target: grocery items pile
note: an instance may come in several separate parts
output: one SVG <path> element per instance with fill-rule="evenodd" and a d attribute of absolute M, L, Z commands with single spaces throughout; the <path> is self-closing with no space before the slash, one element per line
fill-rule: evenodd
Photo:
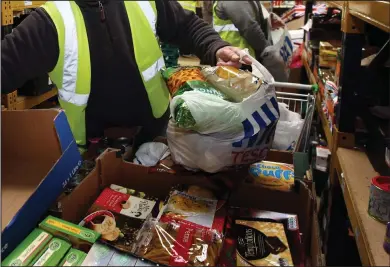
<path fill-rule="evenodd" d="M 175 162 L 190 169 L 199 169 L 212 173 L 220 171 L 228 167 L 252 163 L 264 159 L 272 142 L 277 121 L 279 117 L 279 110 L 275 93 L 275 88 L 271 85 L 273 78 L 265 68 L 260 65 L 259 69 L 261 77 L 255 76 L 249 72 L 223 66 L 202 68 L 196 67 L 168 68 L 163 73 L 172 96 L 170 106 L 172 118 L 168 126 L 167 134 L 168 142 L 172 158 Z"/>
<path fill-rule="evenodd" d="M 176 185 L 164 199 L 118 185 L 112 184 L 104 189 L 92 205 L 83 220 L 77 225 L 50 215 L 39 224 L 39 228 L 34 229 L 26 239 L 2 262 L 2 266 L 153 266 L 157 264 L 175 266 L 303 266 L 305 256 L 297 215 L 229 206 L 229 191 L 215 190 L 195 185 Z M 253 248 L 263 248 L 258 250 Z"/>

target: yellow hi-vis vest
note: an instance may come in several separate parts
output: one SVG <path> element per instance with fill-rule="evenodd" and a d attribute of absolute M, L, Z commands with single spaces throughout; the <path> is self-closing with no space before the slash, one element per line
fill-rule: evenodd
<path fill-rule="evenodd" d="M 45 3 L 42 7 L 47 11 L 56 26 L 59 44 L 59 57 L 56 66 L 49 75 L 52 81 L 57 85 L 58 89 L 59 101 L 65 112 L 76 142 L 81 147 L 86 145 L 85 112 L 91 88 L 91 65 L 89 44 L 84 19 L 79 7 L 74 1 L 51 1 Z M 164 67 L 163 55 L 156 37 L 156 20 L 157 13 L 154 1 L 123 1 L 129 18 L 136 61 L 147 93 L 154 117 L 159 119 L 166 111 L 169 104 L 169 92 L 163 79 L 160 73 L 161 68 Z"/>
<path fill-rule="evenodd" d="M 235 27 L 235 26 L 231 20 L 223 20 L 218 17 L 216 13 L 216 8 L 218 1 L 215 1 L 213 8 L 214 9 L 213 16 L 213 26 L 215 31 L 219 33 L 220 37 L 227 42 L 228 42 L 233 46 L 241 48 L 241 49 L 248 48 L 251 56 L 255 57 L 255 52 L 254 50 L 244 38 L 240 35 L 239 30 L 239 29 Z"/>
<path fill-rule="evenodd" d="M 179 3 L 183 8 L 184 9 L 191 11 L 194 11 L 192 12 L 196 13 L 197 1 L 178 1 Z"/>

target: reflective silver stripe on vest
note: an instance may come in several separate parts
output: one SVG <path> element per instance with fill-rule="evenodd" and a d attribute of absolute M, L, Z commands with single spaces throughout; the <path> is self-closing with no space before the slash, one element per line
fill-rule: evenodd
<path fill-rule="evenodd" d="M 88 101 L 89 95 L 90 94 L 78 94 L 76 93 L 63 90 L 59 90 L 58 92 L 59 96 L 60 99 L 69 103 L 71 103 L 78 106 L 86 105 Z"/>
<path fill-rule="evenodd" d="M 63 75 L 62 88 L 59 88 L 59 98 L 65 101 L 79 106 L 87 104 L 89 94 L 77 94 L 76 91 L 77 74 L 78 66 L 78 47 L 77 30 L 75 18 L 69 1 L 54 1 L 55 4 L 58 10 L 62 17 L 64 23 L 65 35 L 64 54 Z"/>
<path fill-rule="evenodd" d="M 150 25 L 155 36 L 156 34 L 156 21 L 157 23 L 156 15 L 153 9 L 151 3 L 150 5 L 149 1 L 137 1 L 138 4 L 142 10 Z"/>
<path fill-rule="evenodd" d="M 152 79 L 165 65 L 165 63 L 163 57 L 160 57 L 154 64 L 147 69 L 142 72 L 142 75 L 144 79 L 146 82 Z"/>
<path fill-rule="evenodd" d="M 149 1 L 137 1 L 138 4 L 142 10 L 152 29 L 154 34 L 156 35 L 156 21 L 157 23 L 156 15 Z M 163 56 L 162 56 L 148 68 L 146 70 L 142 71 L 142 75 L 144 79 L 145 82 L 147 82 L 157 75 L 161 69 L 165 66 L 165 62 L 164 61 Z"/>
<path fill-rule="evenodd" d="M 228 24 L 226 25 L 215 25 L 213 26 L 215 31 L 217 32 L 228 31 L 239 31 L 235 26 L 234 24 Z"/>

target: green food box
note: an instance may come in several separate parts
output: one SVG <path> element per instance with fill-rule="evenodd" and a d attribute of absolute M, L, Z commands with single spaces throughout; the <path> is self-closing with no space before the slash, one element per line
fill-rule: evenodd
<path fill-rule="evenodd" d="M 69 240 L 72 244 L 74 248 L 81 250 L 85 252 L 88 252 L 90 248 L 100 237 L 100 233 L 96 232 L 92 230 L 60 219 L 49 215 L 46 219 L 39 224 L 40 228 L 52 234 L 57 237 L 61 237 L 66 240 Z"/>
<path fill-rule="evenodd" d="M 44 250 L 42 250 L 40 254 L 35 258 L 33 266 L 57 266 L 71 247 L 70 243 L 67 242 L 58 238 L 53 238 L 46 246 Z"/>
<path fill-rule="evenodd" d="M 62 261 L 60 265 L 61 266 L 81 266 L 87 254 L 79 250 L 71 248 Z"/>
<path fill-rule="evenodd" d="M 1 264 L 3 266 L 30 266 L 36 255 L 42 251 L 51 239 L 52 235 L 40 229 L 34 229 L 15 249 L 15 250 L 10 253 Z"/>

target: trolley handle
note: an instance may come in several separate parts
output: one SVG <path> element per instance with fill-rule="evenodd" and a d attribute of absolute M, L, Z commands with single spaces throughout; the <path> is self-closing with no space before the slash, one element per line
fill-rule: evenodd
<path fill-rule="evenodd" d="M 280 82 L 272 82 L 270 84 L 276 87 L 283 88 L 302 89 L 301 90 L 313 91 L 315 94 L 318 90 L 318 85 L 316 84 L 310 85 L 294 83 Z"/>

